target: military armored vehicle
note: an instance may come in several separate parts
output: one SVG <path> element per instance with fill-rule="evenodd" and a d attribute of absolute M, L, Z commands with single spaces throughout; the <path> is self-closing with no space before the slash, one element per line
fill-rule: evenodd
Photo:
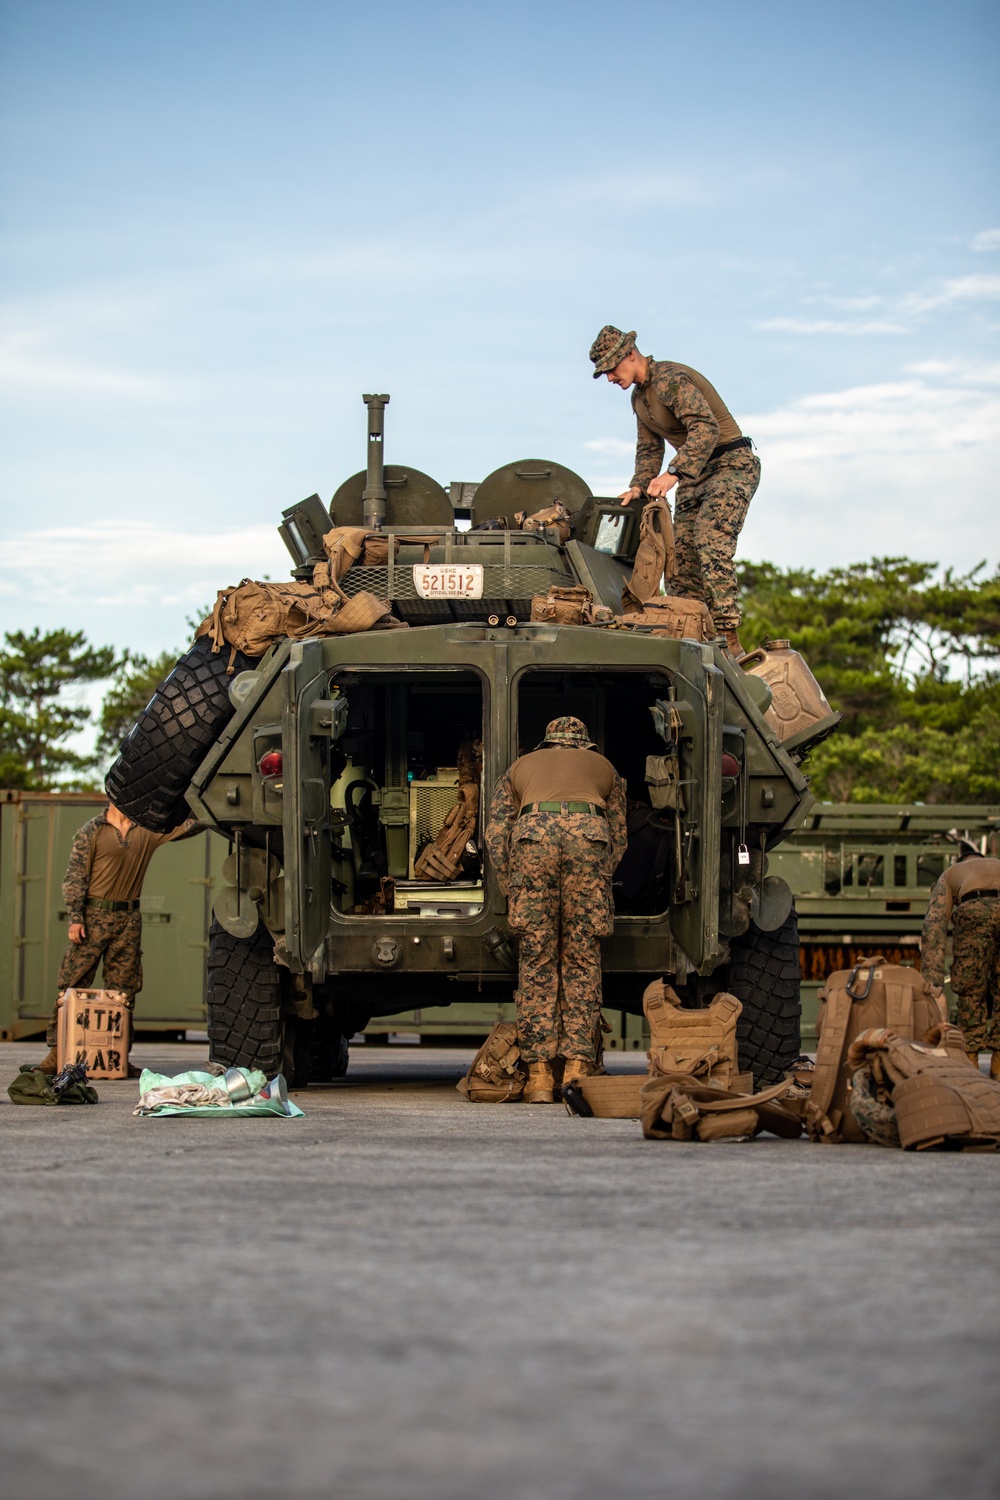
<path fill-rule="evenodd" d="M 603 944 L 605 1005 L 639 1015 L 645 984 L 666 974 L 687 1005 L 701 1006 L 723 987 L 742 999 L 741 1062 L 762 1083 L 781 1076 L 800 1051 L 799 953 L 791 891 L 768 867 L 768 854 L 805 816 L 813 800 L 801 766 L 815 733 L 782 742 L 766 718 L 771 691 L 716 644 L 669 638 L 616 619 L 639 539 L 640 509 L 593 495 L 582 478 L 555 462 L 526 459 L 503 466 L 481 483 L 444 486 L 410 467 L 383 464 L 384 396 L 368 396 L 368 463 L 324 504 L 317 494 L 285 511 L 279 528 L 301 581 L 325 558 L 322 538 L 332 527 L 359 526 L 384 545 L 360 556 L 340 580 L 348 596 L 364 589 L 389 602 L 404 628 L 277 642 L 257 661 L 198 639 L 139 719 L 108 776 L 108 795 L 143 825 L 167 828 L 190 810 L 230 841 L 209 952 L 209 1036 L 217 1061 L 278 1068 L 296 1084 L 341 1076 L 347 1064 L 347 1039 L 374 1017 L 513 994 L 517 968 L 516 940 L 507 928 L 505 899 L 481 849 L 493 782 L 516 757 L 539 744 L 548 720 L 577 715 L 628 783 L 630 843 L 615 880 L 616 930 Z M 459 751 L 479 742 L 483 767 L 480 824 L 453 882 L 420 880 L 414 865 L 455 799 Z M 532 623 L 532 600 L 555 586 L 583 585 L 603 611 L 603 624 Z M 518 520 L 562 502 L 573 528 L 519 529 Z"/>

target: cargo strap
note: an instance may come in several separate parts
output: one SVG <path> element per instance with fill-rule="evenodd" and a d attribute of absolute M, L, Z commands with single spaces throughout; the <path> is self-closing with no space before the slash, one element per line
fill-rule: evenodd
<path fill-rule="evenodd" d="M 823 1138 L 829 1139 L 837 1134 L 840 1121 L 829 1116 L 828 1112 L 835 1090 L 854 1000 L 846 988 L 836 988 L 830 996 L 816 1055 L 809 1101 L 804 1112 L 807 1122 L 819 1130 Z"/>
<path fill-rule="evenodd" d="M 557 802 L 553 801 L 522 805 L 518 815 L 520 817 L 537 812 L 562 814 L 575 813 L 587 813 L 598 816 L 605 817 L 605 809 L 600 805 L 588 802 L 567 801 Z"/>
<path fill-rule="evenodd" d="M 122 901 L 116 901 L 100 898 L 89 898 L 85 901 L 87 907 L 114 913 L 129 913 L 139 911 L 140 907 L 140 900 Z"/>

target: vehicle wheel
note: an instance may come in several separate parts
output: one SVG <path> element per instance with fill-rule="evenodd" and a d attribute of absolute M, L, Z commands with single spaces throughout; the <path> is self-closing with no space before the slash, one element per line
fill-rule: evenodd
<path fill-rule="evenodd" d="M 296 1016 L 285 1013 L 286 972 L 273 959 L 273 939 L 263 922 L 251 939 L 235 938 L 213 921 L 209 933 L 208 981 L 208 1029 L 211 1060 L 225 1065 L 261 1069 L 269 1078 L 282 1071 L 289 1087 L 300 1087 L 308 1081 L 301 1049 L 297 1044 Z"/>
<path fill-rule="evenodd" d="M 740 1068 L 753 1073 L 756 1087 L 777 1082 L 791 1069 L 800 1053 L 801 1025 L 800 970 L 797 919 L 794 909 L 783 926 L 773 932 L 763 932 L 752 923 L 747 933 L 732 942 L 727 987 L 744 1005 L 737 1025 Z"/>
<path fill-rule="evenodd" d="M 142 827 L 155 832 L 167 831 L 185 818 L 188 812 L 184 796 L 194 773 L 235 710 L 229 695 L 229 649 L 213 655 L 208 637 L 202 637 L 184 654 L 143 712 L 122 745 L 105 781 L 105 788 L 112 803 Z M 237 653 L 233 663 L 233 674 L 254 667 L 258 659 Z"/>

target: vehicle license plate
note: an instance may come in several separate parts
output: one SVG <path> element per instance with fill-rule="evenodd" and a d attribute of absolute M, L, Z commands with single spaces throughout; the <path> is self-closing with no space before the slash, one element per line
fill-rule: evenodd
<path fill-rule="evenodd" d="M 483 595 L 483 566 L 479 564 L 436 563 L 413 565 L 414 587 L 419 597 L 425 599 L 480 599 Z"/>

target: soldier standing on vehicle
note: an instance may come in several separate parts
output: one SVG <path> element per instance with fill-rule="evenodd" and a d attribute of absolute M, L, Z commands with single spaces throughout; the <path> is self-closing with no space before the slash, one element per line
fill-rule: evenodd
<path fill-rule="evenodd" d="M 103 958 L 103 987 L 122 992 L 131 1013 L 135 996 L 142 986 L 140 893 L 152 855 L 161 845 L 201 833 L 203 827 L 192 817 L 168 833 L 153 833 L 137 825 L 110 803 L 105 811 L 87 822 L 75 835 L 62 891 L 67 910 L 69 942 L 59 970 L 57 985 L 60 994 L 69 988 L 89 988 Z M 55 1007 L 45 1037 L 50 1050 L 39 1066 L 43 1072 L 56 1073 L 57 1011 Z M 129 1076 L 137 1076 L 139 1070 L 129 1067 Z"/>
<path fill-rule="evenodd" d="M 760 478 L 760 462 L 711 383 L 692 367 L 642 355 L 635 346 L 636 334 L 606 324 L 589 350 L 595 379 L 603 375 L 623 389 L 631 389 L 638 430 L 635 469 L 629 488 L 619 497 L 624 505 L 642 497 L 663 498 L 677 485 L 674 513 L 676 573 L 668 582 L 669 594 L 701 600 L 710 610 L 718 633 L 725 637 L 731 655 L 744 655 L 738 634 L 741 617 L 734 560 L 738 537 Z M 666 442 L 677 451 L 665 471 L 661 473 Z"/>
<path fill-rule="evenodd" d="M 554 1103 L 553 1059 L 565 1058 L 564 1084 L 589 1075 L 594 1066 L 602 997 L 600 939 L 613 931 L 612 875 L 626 848 L 624 785 L 611 763 L 597 752 L 585 725 L 575 717 L 561 717 L 549 722 L 541 747 L 519 758 L 497 782 L 486 836 L 488 850 L 508 901 L 508 926 L 519 935 L 519 973 L 516 1000 L 519 1047 L 530 1073 L 523 1097 L 529 1103 Z"/>
<path fill-rule="evenodd" d="M 954 832 L 948 836 L 960 845 L 959 859 L 939 877 L 931 891 L 921 937 L 921 970 L 926 981 L 939 988 L 943 985 L 948 927 L 951 922 L 953 955 L 950 982 L 958 1000 L 956 1020 L 965 1037 L 969 1058 L 978 1068 L 980 1051 L 990 1052 L 990 1078 L 1000 1078 L 1000 859 L 982 856 L 974 846 Z"/>

